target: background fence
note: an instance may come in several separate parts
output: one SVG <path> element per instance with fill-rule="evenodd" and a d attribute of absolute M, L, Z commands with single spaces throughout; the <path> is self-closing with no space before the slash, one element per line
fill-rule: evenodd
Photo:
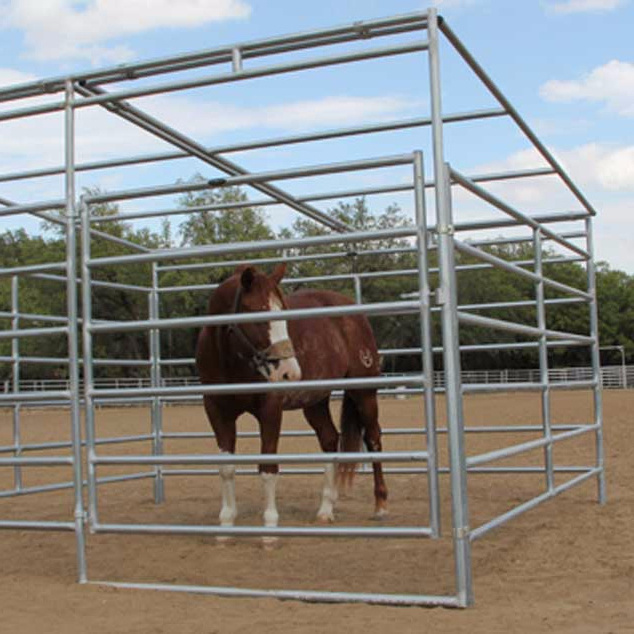
<path fill-rule="evenodd" d="M 486 384 L 539 382 L 540 371 L 538 368 L 518 369 L 463 371 L 461 376 L 463 384 Z M 601 384 L 604 389 L 634 389 L 634 365 L 615 365 L 601 367 Z M 553 383 L 589 380 L 592 378 L 592 367 L 557 368 L 548 369 L 548 380 Z M 106 389 L 111 388 L 142 388 L 151 386 L 151 379 L 147 377 L 127 377 L 123 378 L 103 378 L 94 380 L 95 386 Z M 48 380 L 22 380 L 19 384 L 19 391 L 56 391 L 69 389 L 69 381 L 64 379 Z M 200 382 L 196 376 L 188 377 L 165 377 L 160 380 L 163 387 L 196 385 Z M 434 375 L 435 388 L 444 388 L 444 373 L 438 370 Z M 11 380 L 7 380 L 2 383 L 2 392 L 9 393 L 14 389 Z M 199 397 L 189 397 L 188 400 L 199 400 Z"/>

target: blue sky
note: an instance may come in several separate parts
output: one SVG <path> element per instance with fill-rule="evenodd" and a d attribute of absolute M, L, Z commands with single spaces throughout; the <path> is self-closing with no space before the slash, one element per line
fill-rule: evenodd
<path fill-rule="evenodd" d="M 599 213 L 596 226 L 597 258 L 634 274 L 634 1 L 625 0 L 440 0 L 434 4 L 502 90 L 568 170 Z M 411 0 L 362 0 L 307 2 L 271 0 L 0 0 L 0 85 L 232 43 L 424 9 L 428 3 Z M 429 110 L 425 53 L 376 61 L 140 99 L 136 104 L 209 146 L 318 129 L 427 115 Z M 429 133 L 419 130 L 354 139 L 231 155 L 231 159 L 253 171 L 257 171 L 423 150 L 429 163 Z M 447 155 L 453 166 L 467 174 L 540 165 L 527 143 L 506 120 L 447 126 Z M 60 115 L 47 115 L 37 119 L 0 124 L 0 172 L 61 164 L 63 155 Z M 78 113 L 78 157 L 79 161 L 170 149 L 165 144 L 95 108 Z M 97 185 L 108 190 L 172 182 L 199 172 L 217 175 L 192 159 L 159 166 L 106 171 L 80 176 L 80 186 Z M 446 46 L 442 51 L 443 105 L 446 112 L 492 107 L 496 104 Z M 548 178 L 520 185 L 490 187 L 525 211 L 556 211 L 579 208 L 575 200 Z M 405 180 L 409 173 L 396 170 L 282 184 L 285 190 L 298 194 Z M 23 202 L 61 197 L 63 191 L 61 178 L 48 178 L 0 185 L 0 196 Z M 123 210 L 172 207 L 173 200 L 127 202 Z M 372 199 L 372 207 L 379 209 L 395 201 L 408 211 L 410 198 L 392 195 Z M 469 198 L 457 196 L 456 211 L 470 218 L 480 209 Z M 269 213 L 274 224 L 283 225 L 292 218 L 290 212 L 274 208 Z M 306 56 L 331 54 L 327 48 L 300 54 Z M 16 227 L 16 220 L 4 219 L 0 229 Z M 370 43 L 375 47 L 390 44 L 383 40 Z"/>

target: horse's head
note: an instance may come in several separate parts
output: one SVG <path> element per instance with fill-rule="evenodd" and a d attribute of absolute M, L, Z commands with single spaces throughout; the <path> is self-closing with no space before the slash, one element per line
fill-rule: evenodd
<path fill-rule="evenodd" d="M 228 327 L 228 336 L 232 338 L 231 347 L 237 351 L 238 356 L 269 381 L 273 382 L 301 380 L 301 370 L 295 355 L 295 351 L 287 329 L 287 322 L 283 319 L 266 322 L 233 324 Z M 243 266 L 236 270 L 233 277 L 237 278 L 231 311 L 235 313 L 243 313 L 268 311 L 281 313 L 286 307 L 284 296 L 279 287 L 279 283 L 284 275 L 286 264 L 279 264 L 270 276 L 251 266 Z"/>

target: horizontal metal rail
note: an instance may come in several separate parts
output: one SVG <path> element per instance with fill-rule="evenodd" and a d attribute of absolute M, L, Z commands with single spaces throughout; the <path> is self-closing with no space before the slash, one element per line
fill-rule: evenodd
<path fill-rule="evenodd" d="M 53 492 L 71 489 L 75 486 L 73 481 L 69 481 L 45 485 L 19 488 L 8 491 L 0 491 L 0 499 L 14 497 Z M 98 485 L 108 484 L 147 479 L 156 477 L 155 472 L 140 473 L 118 476 L 114 476 L 102 477 L 95 480 Z M 83 486 L 87 486 L 87 481 L 84 481 Z"/>
<path fill-rule="evenodd" d="M 428 455 L 426 451 L 394 451 L 390 452 L 342 452 L 271 454 L 202 454 L 164 455 L 148 456 L 96 455 L 89 458 L 89 462 L 95 465 L 220 465 L 285 464 L 319 464 L 366 463 L 415 462 L 428 460 Z"/>
<path fill-rule="evenodd" d="M 0 339 L 15 339 L 31 337 L 36 337 L 56 335 L 64 335 L 68 333 L 68 326 L 62 327 L 36 328 L 5 330 L 0 331 Z"/>
<path fill-rule="evenodd" d="M 594 341 L 592 337 L 584 335 L 563 332 L 547 329 L 543 329 L 526 325 L 483 316 L 470 314 L 463 311 L 458 311 L 458 319 L 463 323 L 470 325 L 485 327 L 537 337 L 545 336 L 557 339 L 562 339 L 576 341 L 585 344 L 591 345 Z"/>
<path fill-rule="evenodd" d="M 61 271 L 65 270 L 67 265 L 64 263 L 41 263 L 43 264 L 26 265 L 8 268 L 0 268 L 0 277 L 38 273 L 52 271 Z"/>
<path fill-rule="evenodd" d="M 29 451 L 42 451 L 54 449 L 68 448 L 72 447 L 72 441 L 62 441 L 58 442 L 36 443 L 27 444 L 0 446 L 0 453 L 8 453 L 16 451 L 26 452 Z M 133 435 L 117 437 L 101 438 L 95 440 L 95 445 L 100 445 L 121 444 L 151 440 L 155 437 L 151 434 L 142 434 L 140 435 Z M 82 446 L 86 446 L 86 441 L 82 441 Z"/>
<path fill-rule="evenodd" d="M 285 600 L 297 600 L 305 602 L 334 603 L 364 603 L 368 604 L 401 606 L 420 605 L 454 607 L 464 607 L 457 597 L 438 595 L 423 595 L 359 593 L 300 590 L 277 590 L 191 585 L 96 581 L 91 581 L 87 583 L 106 587 L 148 590 L 211 595 L 246 598 L 275 598 Z"/>
<path fill-rule="evenodd" d="M 41 401 L 61 401 L 68 402 L 71 397 L 70 391 L 66 391 L 42 390 L 44 391 L 24 392 L 0 393 L 0 404 L 5 402 L 12 403 L 32 402 Z"/>
<path fill-rule="evenodd" d="M 471 530 L 469 534 L 469 540 L 474 541 L 480 538 L 492 530 L 504 524 L 510 520 L 552 498 L 593 477 L 595 477 L 601 472 L 601 468 L 588 468 L 585 472 L 560 485 L 556 486 L 550 491 L 543 493 L 499 516 Z"/>
<path fill-rule="evenodd" d="M 7 311 L 0 311 L 0 319 L 11 319 L 16 318 L 28 321 L 38 321 L 56 323 L 68 323 L 68 318 L 64 316 L 49 315 L 26 313 L 22 313 L 20 312 L 14 313 Z"/>
<path fill-rule="evenodd" d="M 265 66 L 258 68 L 185 80 L 168 82 L 132 89 L 125 89 L 103 95 L 88 97 L 74 102 L 73 108 L 83 108 L 99 104 L 105 104 L 135 98 L 229 83 L 258 78 L 313 69 L 322 67 L 356 62 L 391 56 L 415 53 L 427 50 L 428 46 L 426 40 L 397 46 L 379 47 L 353 53 L 315 58 L 284 64 Z M 56 101 L 47 104 L 0 112 L 0 121 L 10 120 L 60 111 L 66 107 L 65 101 Z"/>
<path fill-rule="evenodd" d="M 563 238 L 558 234 L 547 227 L 534 220 L 532 217 L 520 212 L 478 185 L 470 179 L 450 168 L 450 175 L 453 180 L 469 191 L 512 217 L 520 222 L 540 231 L 554 241 L 568 249 L 587 259 L 589 255 L 586 251 L 568 240 Z"/>
<path fill-rule="evenodd" d="M 376 169 L 411 164 L 413 160 L 413 154 L 402 154 L 369 159 L 307 166 L 303 167 L 265 172 L 231 175 L 210 180 L 190 183 L 179 183 L 126 190 L 121 190 L 99 194 L 85 196 L 84 200 L 88 204 L 102 203 L 128 199 L 179 193 L 193 192 L 227 186 L 234 186 L 323 175 L 327 174 Z M 244 202 L 242 206 L 248 206 L 248 202 Z"/>
<path fill-rule="evenodd" d="M 22 83 L 0 89 L 0 102 L 28 97 L 50 94 L 63 91 L 69 78 L 76 82 L 89 84 L 128 81 L 158 73 L 167 73 L 190 69 L 200 66 L 207 66 L 232 62 L 234 50 L 238 49 L 243 60 L 297 50 L 377 37 L 425 29 L 427 22 L 427 12 L 415 12 L 391 17 L 362 21 L 328 28 L 221 46 L 194 52 L 151 59 L 133 63 L 120 64 L 103 69 Z M 348 37 L 344 40 L 332 40 L 341 37 Z"/>
<path fill-rule="evenodd" d="M 489 263 L 496 268 L 504 270 L 536 282 L 542 282 L 546 285 L 566 293 L 581 297 L 588 301 L 593 299 L 592 295 L 577 288 L 562 283 L 544 276 L 525 270 L 513 263 L 479 249 L 459 240 L 454 240 L 454 244 L 456 249 L 461 252 Z"/>
<path fill-rule="evenodd" d="M 410 375 L 406 377 L 388 377 L 384 376 L 367 378 L 330 379 L 314 380 L 290 381 L 276 383 L 268 382 L 242 383 L 211 385 L 202 384 L 191 386 L 99 389 L 93 388 L 88 390 L 88 395 L 98 398 L 105 398 L 112 397 L 117 398 L 151 396 L 196 396 L 204 394 L 248 394 L 273 392 L 278 393 L 296 390 L 309 391 L 348 389 L 373 389 L 381 387 L 415 385 L 421 385 L 425 382 L 423 375 Z"/>
<path fill-rule="evenodd" d="M 251 537 L 264 537 L 268 536 L 283 537 L 303 537 L 318 538 L 322 537 L 401 538 L 413 539 L 411 538 L 431 537 L 431 529 L 426 527 L 364 527 L 344 526 L 340 527 L 318 526 L 289 526 L 279 527 L 251 526 L 217 526 L 162 524 L 121 524 L 97 523 L 92 526 L 92 531 L 98 534 L 103 533 L 168 534 Z"/>
<path fill-rule="evenodd" d="M 528 467 L 472 467 L 467 469 L 470 474 L 479 475 L 504 474 L 516 474 L 533 475 L 546 473 L 544 467 L 526 466 Z M 161 471 L 162 475 L 167 477 L 216 476 L 220 474 L 220 469 L 179 469 L 163 468 Z M 428 473 L 428 467 L 384 467 L 382 468 L 383 474 L 402 475 L 419 475 Z M 280 475 L 291 476 L 319 475 L 323 476 L 324 472 L 323 468 L 287 468 L 281 467 L 279 473 Z M 590 468 L 586 466 L 554 466 L 553 471 L 557 473 L 574 473 L 585 472 Z M 253 476 L 260 476 L 259 470 L 254 468 L 250 469 L 235 469 L 236 475 Z M 373 470 L 356 470 L 356 475 L 373 475 Z M 437 471 L 441 474 L 449 474 L 451 470 L 447 467 L 439 467 Z"/>
<path fill-rule="evenodd" d="M 11 530 L 64 531 L 76 531 L 76 526 L 74 522 L 52 521 L 45 521 L 33 520 L 29 521 L 21 520 L 0 520 L 0 530 Z"/>
<path fill-rule="evenodd" d="M 211 256 L 218 257 L 233 254 L 271 250 L 280 251 L 291 248 L 306 248 L 337 243 L 350 243 L 368 240 L 380 240 L 394 238 L 406 238 L 414 236 L 417 231 L 411 227 L 403 227 L 374 231 L 359 231 L 298 238 L 244 242 L 239 243 L 206 245 L 187 248 L 167 249 L 161 249 L 148 253 L 90 259 L 85 263 L 90 267 L 106 266 L 118 264 L 132 264 L 144 262 L 157 262 L 167 260 L 193 259 L 198 257 Z"/>
<path fill-rule="evenodd" d="M 478 466 L 510 457 L 536 449 L 541 448 L 547 445 L 576 437 L 599 428 L 599 425 L 593 424 L 582 425 L 572 430 L 566 431 L 553 435 L 549 438 L 541 438 L 523 443 L 477 455 L 465 458 L 467 466 Z"/>
<path fill-rule="evenodd" d="M 153 329 L 188 328 L 205 326 L 264 322 L 279 318 L 280 313 L 275 311 L 258 311 L 247 313 L 233 313 L 186 318 L 173 318 L 118 322 L 103 322 L 88 324 L 88 330 L 93 333 L 116 332 L 124 332 Z M 419 302 L 407 301 L 389 302 L 362 304 L 352 304 L 319 308 L 293 309 L 284 310 L 284 320 L 331 317 L 337 317 L 349 315 L 372 315 L 401 314 L 412 313 L 420 309 Z"/>
<path fill-rule="evenodd" d="M 228 154 L 288 145 L 335 139 L 359 135 L 393 131 L 431 125 L 431 118 L 426 117 L 376 123 L 289 136 L 270 138 L 221 146 L 213 146 L 204 148 L 210 154 Z M 185 151 L 171 151 L 107 160 L 78 163 L 75 167 L 75 172 L 81 172 L 181 159 L 191 157 Z M 444 124 L 505 116 L 506 112 L 499 108 L 453 113 L 442 116 Z M 4 174 L 0 175 L 0 182 L 6 182 L 65 174 L 65 166 L 54 167 Z M 106 222 L 110 218 L 104 217 L 99 220 Z M 170 214 L 161 212 L 156 215 L 168 215 Z M 135 216 L 125 214 L 126 218 Z M 301 202 L 309 201 L 297 198 Z"/>
<path fill-rule="evenodd" d="M 44 467 L 67 466 L 72 466 L 74 462 L 72 456 L 63 457 L 59 456 L 50 456 L 46 457 L 0 457 L 0 467 L 13 466 L 31 466 Z"/>
<path fill-rule="evenodd" d="M 526 391 L 543 391 L 547 389 L 551 390 L 570 390 L 593 389 L 598 384 L 591 380 L 587 381 L 583 380 L 581 381 L 561 381 L 545 383 L 533 382 L 519 382 L 468 384 L 462 384 L 462 392 L 466 394 L 471 393 L 484 393 L 503 392 Z"/>

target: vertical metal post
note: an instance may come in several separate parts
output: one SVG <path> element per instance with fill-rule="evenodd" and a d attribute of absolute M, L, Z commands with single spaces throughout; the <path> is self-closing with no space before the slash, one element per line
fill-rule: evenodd
<path fill-rule="evenodd" d="M 624 346 L 619 346 L 621 357 L 621 363 L 622 385 L 622 389 L 627 389 L 627 374 L 625 358 L 625 350 Z"/>
<path fill-rule="evenodd" d="M 427 464 L 430 525 L 433 537 L 440 537 L 440 511 L 435 404 L 433 350 L 431 331 L 431 293 L 429 284 L 427 226 L 423 153 L 417 150 L 414 154 L 414 182 L 417 235 L 417 259 L 420 303 L 420 319 L 422 358 L 424 381 L 424 403 L 426 424 L 425 428 L 428 458 Z"/>
<path fill-rule="evenodd" d="M 65 87 L 66 104 L 65 109 L 65 184 L 66 206 L 66 282 L 68 325 L 68 343 L 71 431 L 73 460 L 74 502 L 74 513 L 79 583 L 85 583 L 87 579 L 84 529 L 85 516 L 83 502 L 83 488 L 80 405 L 79 365 L 78 310 L 77 275 L 77 250 L 76 227 L 77 219 L 75 201 L 75 164 L 74 93 L 73 82 L 67 79 Z"/>
<path fill-rule="evenodd" d="M 464 441 L 464 428 L 459 347 L 459 329 L 457 313 L 457 292 L 449 168 L 444 161 L 443 132 L 439 51 L 439 35 L 437 11 L 433 8 L 428 11 L 429 63 L 433 152 L 437 223 L 439 278 L 438 301 L 441 307 L 442 334 L 449 451 L 453 530 L 457 599 L 462 606 L 473 605 L 473 595 L 471 553 L 469 533 L 466 459 Z"/>
<path fill-rule="evenodd" d="M 598 502 L 603 505 L 606 501 L 606 492 L 604 466 L 603 433 L 602 390 L 600 368 L 600 350 L 598 313 L 596 289 L 596 274 L 594 260 L 594 244 L 592 219 L 589 215 L 586 220 L 587 251 L 589 255 L 587 262 L 587 276 L 588 292 L 592 297 L 589 307 L 590 311 L 590 336 L 594 339 L 591 348 L 591 354 L 594 386 L 593 390 L 594 422 L 598 427 L 595 433 L 596 445 L 596 465 L 599 470 L 597 475 L 598 495 Z"/>
<path fill-rule="evenodd" d="M 539 340 L 539 357 L 540 383 L 542 384 L 541 401 L 543 434 L 548 443 L 544 448 L 544 457 L 546 473 L 546 485 L 549 492 L 553 491 L 554 485 L 553 452 L 551 421 L 550 392 L 548 364 L 547 336 L 542 335 Z M 538 280 L 535 285 L 537 316 L 537 327 L 543 330 L 546 328 L 545 297 L 543 280 Z M 543 273 L 542 256 L 542 237 L 539 229 L 535 229 L 533 233 L 534 263 L 534 269 L 536 274 L 542 277 Z"/>
<path fill-rule="evenodd" d="M 13 393 L 20 392 L 20 362 L 19 341 L 19 337 L 14 337 L 11 344 L 12 358 L 12 375 Z M 14 456 L 18 458 L 21 454 L 21 408 L 20 403 L 16 402 L 13 407 L 13 432 Z M 11 292 L 12 330 L 19 330 L 19 276 L 12 276 L 11 281 Z M 14 467 L 14 487 L 17 492 L 22 489 L 22 472 L 20 464 Z"/>
<path fill-rule="evenodd" d="M 355 295 L 355 301 L 359 305 L 363 303 L 362 295 L 361 278 L 356 274 L 353 278 Z"/>
<path fill-rule="evenodd" d="M 90 328 L 92 321 L 92 303 L 91 299 L 92 283 L 92 274 L 87 262 L 91 256 L 90 211 L 89 205 L 82 199 L 80 205 L 81 224 L 82 288 L 83 346 L 84 405 L 86 437 L 86 450 L 88 493 L 88 520 L 91 527 L 98 521 L 96 476 L 94 463 L 95 453 L 95 410 L 92 392 L 94 381 L 93 350 L 92 334 Z"/>
<path fill-rule="evenodd" d="M 152 450 L 155 457 L 163 454 L 162 420 L 162 404 L 160 398 L 155 396 L 152 400 L 151 409 L 152 435 L 153 435 Z M 160 331 L 156 329 L 150 329 L 150 343 L 151 384 L 154 389 L 161 386 L 160 347 Z M 149 304 L 149 319 L 154 320 L 159 318 L 158 268 L 156 263 L 152 263 L 152 286 L 148 296 Z M 161 466 L 157 465 L 154 468 L 154 500 L 157 505 L 164 501 L 164 480 Z"/>

